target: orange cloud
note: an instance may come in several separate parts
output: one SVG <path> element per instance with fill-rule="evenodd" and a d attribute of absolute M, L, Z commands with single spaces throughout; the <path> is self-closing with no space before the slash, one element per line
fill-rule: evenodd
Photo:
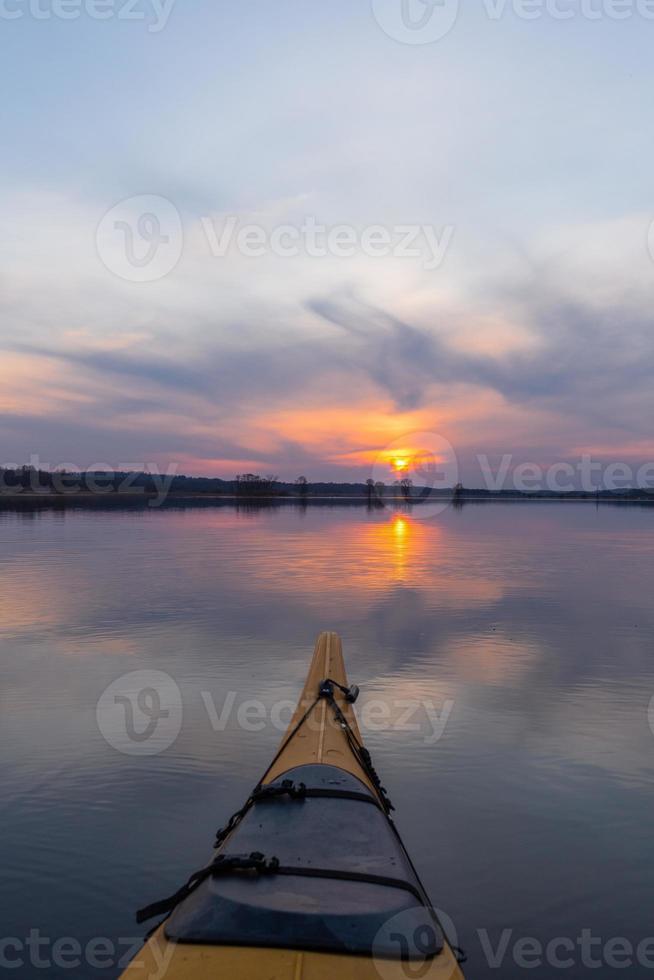
<path fill-rule="evenodd" d="M 90 401 L 89 396 L 78 390 L 71 384 L 64 365 L 60 364 L 53 360 L 39 356 L 20 353 L 9 352 L 3 354 L 0 364 L 0 412 L 11 415 L 32 415 L 43 416 L 62 413 L 69 407 L 77 407 L 82 403 Z"/>

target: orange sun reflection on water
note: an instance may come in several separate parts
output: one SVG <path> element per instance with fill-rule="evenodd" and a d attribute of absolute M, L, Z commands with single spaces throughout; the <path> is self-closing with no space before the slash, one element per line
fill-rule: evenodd
<path fill-rule="evenodd" d="M 395 516 L 392 521 L 393 529 L 396 537 L 404 537 L 407 532 L 407 520 L 404 518 L 399 516 Z"/>
<path fill-rule="evenodd" d="M 406 518 L 396 515 L 392 518 L 390 526 L 392 537 L 392 551 L 394 562 L 394 576 L 395 581 L 404 581 L 407 569 L 407 560 L 410 556 L 409 549 L 409 541 L 410 523 Z"/>

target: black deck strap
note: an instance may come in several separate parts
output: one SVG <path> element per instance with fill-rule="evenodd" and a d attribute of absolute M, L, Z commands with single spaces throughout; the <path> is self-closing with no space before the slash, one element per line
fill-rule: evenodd
<path fill-rule="evenodd" d="M 270 872 L 275 875 L 294 876 L 350 881 L 400 889 L 409 892 L 423 905 L 423 896 L 418 887 L 404 879 L 387 876 L 333 869 L 328 869 L 312 867 L 286 866 L 278 865 Z"/>
<path fill-rule="evenodd" d="M 256 876 L 273 875 L 341 880 L 393 888 L 408 891 L 423 905 L 423 895 L 420 889 L 410 882 L 401 878 L 335 869 L 297 866 L 281 866 L 276 856 L 269 859 L 259 852 L 252 852 L 249 856 L 237 855 L 232 856 L 222 855 L 208 865 L 191 875 L 187 882 L 171 896 L 140 909 L 135 915 L 138 925 L 153 917 L 168 914 L 201 884 L 209 877 L 236 874 L 242 872 L 251 873 Z"/>
<path fill-rule="evenodd" d="M 208 865 L 192 874 L 184 885 L 169 897 L 151 904 L 137 911 L 136 916 L 136 922 L 140 924 L 155 916 L 159 916 L 169 913 L 204 881 L 209 877 L 231 874 L 238 872 L 250 872 L 258 875 L 275 873 L 279 861 L 274 857 L 267 861 L 261 852 L 253 852 L 248 856 L 231 856 L 221 855 Z"/>
<path fill-rule="evenodd" d="M 282 798 L 287 796 L 292 800 L 302 801 L 306 799 L 317 798 L 330 798 L 351 800 L 368 803 L 382 809 L 379 801 L 371 793 L 327 787 L 308 787 L 302 782 L 296 786 L 291 779 L 286 779 L 279 785 L 272 784 L 260 787 L 254 790 L 251 798 L 253 803 Z"/>
<path fill-rule="evenodd" d="M 257 785 L 242 807 L 232 815 L 226 825 L 217 831 L 213 849 L 220 847 L 254 804 L 277 798 L 287 797 L 292 800 L 302 801 L 311 798 L 331 798 L 355 800 L 372 804 L 383 810 L 380 800 L 369 793 L 325 787 L 308 787 L 302 782 L 297 785 L 290 779 L 285 779 L 281 784 Z"/>
<path fill-rule="evenodd" d="M 293 800 L 305 800 L 307 792 L 306 786 L 302 781 L 297 785 L 290 779 L 284 779 L 281 784 L 270 784 L 256 787 L 252 794 L 252 799 L 254 803 L 266 800 L 287 796 Z"/>

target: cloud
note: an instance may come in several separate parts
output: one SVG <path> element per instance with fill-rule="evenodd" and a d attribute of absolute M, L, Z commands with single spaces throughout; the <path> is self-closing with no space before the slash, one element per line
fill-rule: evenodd
<path fill-rule="evenodd" d="M 334 290 L 330 295 L 306 300 L 306 310 L 335 328 L 328 334 L 288 332 L 285 338 L 263 336 L 252 323 L 240 349 L 219 330 L 187 352 L 179 341 L 171 346 L 165 337 L 145 345 L 141 339 L 124 349 L 14 344 L 12 357 L 63 365 L 63 376 L 71 378 L 71 391 L 84 401 L 84 423 L 75 422 L 76 402 L 58 401 L 59 423 L 79 445 L 79 428 L 130 432 L 141 423 L 150 445 L 199 458 L 320 465 L 320 449 L 282 428 L 272 431 L 266 419 L 319 406 L 328 413 L 337 405 L 350 406 L 356 428 L 365 405 L 386 404 L 388 412 L 399 416 L 448 404 L 464 416 L 476 402 L 473 390 L 492 393 L 511 411 L 549 414 L 551 429 L 564 431 L 566 417 L 577 442 L 589 439 L 615 441 L 620 430 L 647 438 L 654 398 L 650 383 L 654 362 L 654 337 L 648 313 L 617 305 L 601 310 L 557 296 L 553 288 L 531 286 L 520 291 L 506 292 L 505 307 L 520 308 L 522 325 L 534 339 L 533 345 L 499 350 L 497 354 L 461 351 L 452 342 L 454 332 L 445 315 L 435 315 L 436 325 L 411 323 L 358 297 L 352 289 Z M 324 459 L 336 457 L 336 442 L 324 441 Z M 176 348 L 173 356 L 162 351 L 166 346 Z M 45 429 L 34 420 L 32 424 L 34 432 Z M 28 414 L 20 427 L 29 430 Z M 344 449 L 356 448 L 350 439 Z"/>
<path fill-rule="evenodd" d="M 599 310 L 561 298 L 553 291 L 533 286 L 521 296 L 524 320 L 537 342 L 531 350 L 505 351 L 498 357 L 462 353 L 449 346 L 440 333 L 406 323 L 392 315 L 361 303 L 348 294 L 311 301 L 310 308 L 343 329 L 353 341 L 356 365 L 390 395 L 399 409 L 424 405 L 433 394 L 433 385 L 473 385 L 491 389 L 517 405 L 557 409 L 571 408 L 590 422 L 620 424 L 644 431 L 650 426 L 641 409 L 654 401 L 650 380 L 654 369 L 654 317 L 647 311 L 617 306 Z M 506 307 L 515 305 L 515 295 L 505 296 Z"/>
<path fill-rule="evenodd" d="M 522 256 L 494 264 L 481 253 L 463 278 L 460 269 L 474 253 L 454 251 L 438 274 L 428 275 L 405 261 L 356 258 L 352 261 L 210 256 L 194 225 L 180 268 L 163 282 L 143 287 L 111 277 L 91 251 L 94 212 L 87 203 L 50 197 L 30 203 L 25 194 L 5 219 L 26 225 L 16 247 L 3 246 L 7 262 L 0 319 L 2 429 L 14 458 L 46 450 L 56 458 L 97 457 L 175 458 L 190 470 L 215 472 L 245 465 L 285 472 L 311 468 L 320 475 L 364 476 L 359 460 L 416 427 L 442 432 L 462 451 L 511 451 L 560 457 L 596 445 L 615 454 L 621 446 L 648 447 L 653 408 L 654 333 L 651 320 L 654 278 L 651 262 L 635 247 L 642 219 L 564 229 L 524 246 Z M 582 261 L 589 242 L 593 243 L 591 264 Z M 43 243 L 39 252 L 29 248 L 34 237 Z"/>

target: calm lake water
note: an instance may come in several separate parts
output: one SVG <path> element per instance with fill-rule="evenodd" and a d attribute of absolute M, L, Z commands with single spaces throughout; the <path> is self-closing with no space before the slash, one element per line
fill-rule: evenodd
<path fill-rule="evenodd" d="M 399 827 L 435 903 L 447 915 L 468 955 L 469 978 L 654 976 L 653 888 L 654 738 L 647 715 L 654 688 L 654 508 L 553 503 L 491 504 L 451 509 L 431 521 L 354 506 L 288 506 L 246 512 L 230 506 L 131 510 L 0 511 L 0 795 L 1 930 L 5 971 L 17 977 L 114 977 L 118 960 L 144 929 L 134 926 L 134 908 L 173 892 L 209 855 L 215 829 L 240 805 L 271 757 L 306 672 L 316 635 L 325 628 L 341 633 L 351 681 L 362 686 L 359 710 L 365 737 L 397 810 Z M 180 699 L 153 743 L 128 741 L 138 754 L 127 754 L 109 715 L 95 709 L 107 686 L 133 671 L 163 671 Z M 550 949 L 539 968 L 537 947 L 514 945 L 529 936 Z M 66 939 L 82 943 L 84 963 L 76 966 L 76 947 Z M 181 730 L 169 747 L 170 725 Z M 98 936 L 111 942 L 85 949 Z"/>

